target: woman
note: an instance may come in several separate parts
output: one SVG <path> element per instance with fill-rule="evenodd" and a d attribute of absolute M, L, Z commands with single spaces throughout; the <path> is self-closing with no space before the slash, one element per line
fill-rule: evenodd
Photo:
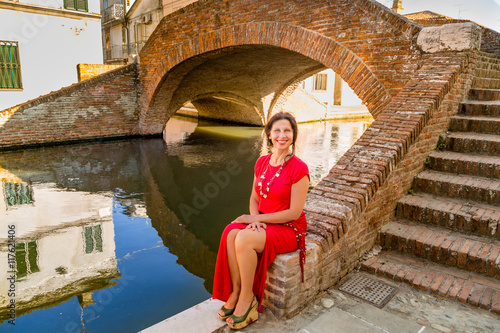
<path fill-rule="evenodd" d="M 250 201 L 250 215 L 241 215 L 225 228 L 221 238 L 214 279 L 213 298 L 226 302 L 219 312 L 219 318 L 226 321 L 231 328 L 237 329 L 245 327 L 252 322 L 258 319 L 258 312 L 262 312 L 262 305 L 267 269 L 278 253 L 285 253 L 300 249 L 300 260 L 303 279 L 303 265 L 305 261 L 305 244 L 306 222 L 303 210 L 310 179 L 307 165 L 293 154 L 298 132 L 296 121 L 292 114 L 280 112 L 271 117 L 265 127 L 265 133 L 268 145 L 272 148 L 272 154 L 263 156 L 258 159 L 255 166 L 255 174 Z"/>

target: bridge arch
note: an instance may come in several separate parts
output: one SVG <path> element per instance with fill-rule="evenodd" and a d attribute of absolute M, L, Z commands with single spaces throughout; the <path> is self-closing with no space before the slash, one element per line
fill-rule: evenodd
<path fill-rule="evenodd" d="M 228 93 L 250 102 L 266 117 L 267 110 L 279 97 L 277 93 L 286 89 L 285 85 L 304 73 L 312 73 L 319 67 L 331 68 L 343 78 L 360 98 L 375 118 L 391 100 L 418 67 L 419 53 L 412 44 L 413 35 L 419 31 L 419 27 L 370 0 L 342 1 L 333 2 L 316 0 L 298 1 L 243 1 L 201 0 L 163 19 L 140 53 L 140 132 L 144 134 L 160 133 L 169 118 L 178 108 L 198 94 Z M 281 73 L 270 74 L 276 67 Z M 261 60 L 266 56 L 275 60 Z M 260 75 L 267 80 L 256 80 Z M 242 60 L 243 66 L 236 66 Z M 255 94 L 249 97 L 249 91 Z M 238 89 L 238 84 L 245 88 Z"/>

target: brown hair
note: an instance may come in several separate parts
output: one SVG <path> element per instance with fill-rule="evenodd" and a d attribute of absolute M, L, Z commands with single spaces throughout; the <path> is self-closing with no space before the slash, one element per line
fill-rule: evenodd
<path fill-rule="evenodd" d="M 271 132 L 272 127 L 275 122 L 279 120 L 287 120 L 289 121 L 292 128 L 293 133 L 292 150 L 292 154 L 296 153 L 295 152 L 295 144 L 298 134 L 298 128 L 297 123 L 294 116 L 291 114 L 287 112 L 279 112 L 275 114 L 268 120 L 264 130 L 268 147 L 272 147 L 273 145 L 271 140 L 269 139 Z"/>

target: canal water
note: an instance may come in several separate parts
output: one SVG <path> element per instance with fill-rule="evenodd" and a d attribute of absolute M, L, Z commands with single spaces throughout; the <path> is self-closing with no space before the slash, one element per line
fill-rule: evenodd
<path fill-rule="evenodd" d="M 136 332 L 184 310 L 210 297 L 216 256 L 220 235 L 226 224 L 239 215 L 247 212 L 255 159 L 268 152 L 262 141 L 262 128 L 227 126 L 174 117 L 167 125 L 169 135 L 163 139 L 141 139 L 49 147 L 0 153 L 0 332 Z M 313 185 L 319 181 L 368 126 L 367 121 L 329 122 L 299 124 L 298 155 L 309 165 Z M 17 277 L 13 278 L 13 267 L 17 267 Z"/>

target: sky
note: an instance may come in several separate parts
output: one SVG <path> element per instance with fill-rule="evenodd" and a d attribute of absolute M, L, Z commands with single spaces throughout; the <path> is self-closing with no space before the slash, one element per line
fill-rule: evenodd
<path fill-rule="evenodd" d="M 475 22 L 500 33 L 500 0 L 403 0 L 403 15 L 427 10 L 454 18 L 467 19 Z M 392 9 L 393 0 L 376 0 L 380 3 Z"/>

